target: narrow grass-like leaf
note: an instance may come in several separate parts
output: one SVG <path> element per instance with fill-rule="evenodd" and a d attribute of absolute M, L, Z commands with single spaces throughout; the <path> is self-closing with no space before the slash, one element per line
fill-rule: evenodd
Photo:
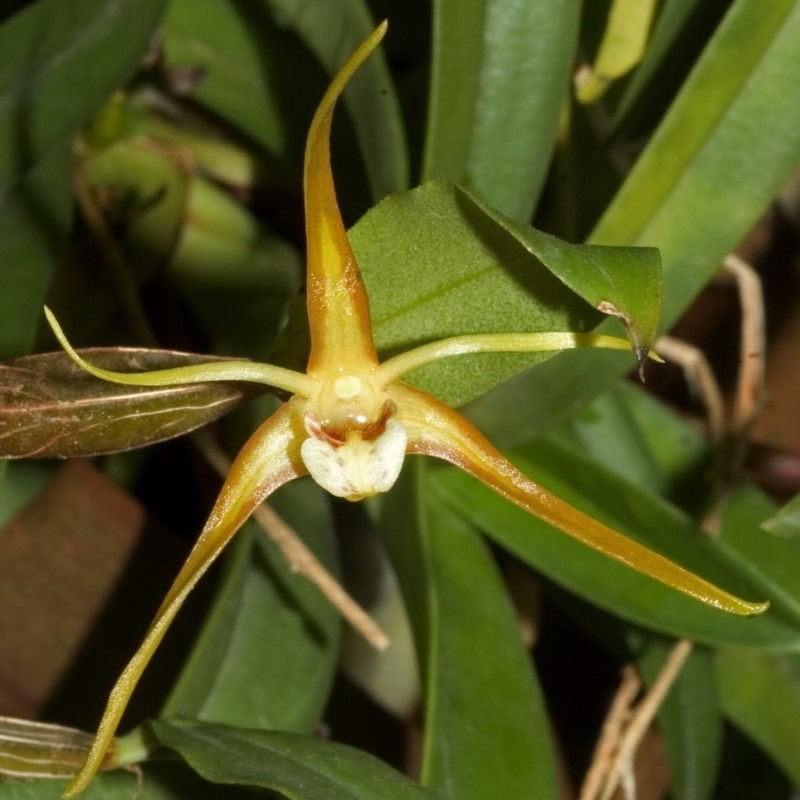
<path fill-rule="evenodd" d="M 629 396 L 650 398 L 630 384 L 621 382 L 615 389 L 600 396 L 593 403 L 554 433 L 592 457 L 627 480 L 644 489 L 660 494 L 666 489 L 667 480 L 639 425 L 639 421 L 633 414 Z"/>
<path fill-rule="evenodd" d="M 722 708 L 731 721 L 771 757 L 796 784 L 800 786 L 800 715 L 797 711 L 800 694 L 800 657 L 795 654 L 766 654 L 733 652 L 717 654 L 716 661 Z"/>
<path fill-rule="evenodd" d="M 622 385 L 616 391 L 613 397 L 624 406 L 632 429 L 629 433 L 650 455 L 650 470 L 658 475 L 656 484 L 645 488 L 668 495 L 684 507 L 697 511 L 698 516 L 704 512 L 708 504 L 713 483 L 708 474 L 710 456 L 704 438 L 663 405 L 635 387 Z M 763 531 L 761 523 L 775 514 L 775 504 L 751 484 L 741 482 L 734 485 L 721 518 L 719 536 L 726 546 L 737 552 L 742 561 L 768 576 L 774 587 L 792 604 L 800 602 L 800 590 L 796 578 L 800 565 L 800 542 L 796 538 L 770 535 Z M 620 449 L 604 454 L 601 440 L 590 445 L 589 440 L 597 421 L 596 408 L 608 405 L 608 399 L 590 406 L 582 416 L 569 426 L 572 432 L 584 432 L 574 437 L 573 443 L 598 463 L 608 462 L 608 469 L 625 476 L 628 483 L 642 485 L 640 481 L 618 465 L 628 459 L 625 450 Z M 616 445 L 624 448 L 622 437 L 618 434 Z"/>
<path fill-rule="evenodd" d="M 50 280 L 59 245 L 67 233 L 71 207 L 68 151 L 56 149 L 44 156 L 37 164 L 16 180 L 9 178 L 10 183 L 0 187 L 0 259 L 4 267 L 0 270 L 0 358 L 10 358 L 30 352 L 40 320 L 40 312 Z"/>
<path fill-rule="evenodd" d="M 573 63 L 580 7 L 577 1 L 554 3 L 539 0 L 523 3 L 510 0 L 438 0 L 434 4 L 432 81 L 422 180 L 440 178 L 461 184 L 492 206 L 521 221 L 530 220 L 546 176 L 568 90 L 570 71 Z"/>
<path fill-rule="evenodd" d="M 693 16 L 704 9 L 702 0 L 667 0 L 660 10 L 643 58 L 626 86 L 622 97 L 614 110 L 614 127 L 619 126 L 627 114 L 639 104 L 652 106 L 653 94 L 664 90 L 656 79 L 661 71 L 671 72 L 674 77 L 679 57 L 685 58 L 687 45 L 685 38 L 686 29 L 691 23 Z"/>
<path fill-rule="evenodd" d="M 722 719 L 719 705 L 713 652 L 707 648 L 694 647 L 659 710 L 656 722 L 664 741 L 671 780 L 671 794 L 674 800 L 709 800 L 717 783 L 722 743 Z M 637 666 L 643 673 L 648 684 L 655 680 L 675 641 L 653 637 L 637 661 Z"/>
<path fill-rule="evenodd" d="M 800 533 L 800 495 L 797 495 L 785 505 L 773 516 L 769 518 L 761 524 L 762 528 L 771 534 L 783 536 L 798 536 Z"/>
<path fill-rule="evenodd" d="M 8 99 L 0 109 L 0 137 L 10 146 L 0 154 L 0 182 L 4 185 L 36 162 L 51 148 L 66 145 L 80 126 L 135 69 L 165 4 L 165 0 L 75 0 L 68 9 L 56 0 L 45 0 L 30 5 L 0 26 L 0 45 L 4 54 L 0 75 L 1 94 Z M 67 90 L 80 85 L 80 93 Z"/>
<path fill-rule="evenodd" d="M 79 367 L 63 351 L 18 358 L 0 365 L 0 458 L 51 458 L 80 457 L 129 450 L 184 434 L 213 420 L 249 399 L 264 393 L 266 386 L 250 383 L 215 383 L 154 387 L 123 386 L 94 378 Z M 96 348 L 81 351 L 91 362 L 108 369 L 134 372 L 213 362 L 221 360 L 211 356 L 132 348 Z"/>
<path fill-rule="evenodd" d="M 374 201 L 408 187 L 408 159 L 404 130 L 396 94 L 384 55 L 379 48 L 353 78 L 343 96 L 344 103 L 350 113 L 363 156 Z M 292 0 L 263 0 L 282 19 L 289 22 L 330 75 L 334 75 L 351 54 L 372 31 L 379 20 L 373 20 L 366 0 L 341 0 L 335 4 L 322 0 L 299 4 Z"/>
<path fill-rule="evenodd" d="M 496 796 L 514 800 L 535 797 L 543 800 L 557 796 L 553 753 L 542 699 L 532 669 L 532 663 L 524 650 L 513 610 L 488 550 L 477 532 L 424 486 L 425 463 L 407 466 L 402 485 L 387 499 L 382 527 L 408 605 L 420 657 L 423 680 L 426 724 L 421 771 L 421 782 L 446 796 L 466 800 Z"/>
<path fill-rule="evenodd" d="M 724 256 L 738 242 L 726 240 L 735 224 L 742 234 L 768 204 L 800 157 L 800 110 L 793 81 L 800 66 L 800 54 L 795 46 L 800 29 L 800 8 L 791 0 L 778 0 L 766 9 L 762 3 L 751 0 L 738 0 L 722 24 L 657 133 L 590 238 L 596 243 L 649 245 L 661 248 L 667 289 L 664 325 L 670 325 L 688 302 L 713 273 Z M 763 130 L 771 130 L 768 147 L 763 137 Z M 715 209 L 713 216 L 703 213 L 710 207 Z M 707 224 L 695 224 L 702 217 Z"/>
<path fill-rule="evenodd" d="M 614 81 L 625 75 L 629 71 L 640 61 L 646 46 L 650 27 L 656 8 L 655 0 L 614 0 L 609 10 L 605 29 L 599 49 L 592 66 L 582 70 L 576 88 L 577 99 L 583 103 L 592 103 L 600 98 Z"/>
<path fill-rule="evenodd" d="M 432 800 L 437 796 L 418 785 L 365 752 L 314 737 L 275 732 L 249 731 L 197 723 L 169 723 L 158 721 L 151 724 L 154 734 L 161 743 L 177 752 L 206 779 L 218 783 L 270 789 L 294 800 L 403 800 Z"/>

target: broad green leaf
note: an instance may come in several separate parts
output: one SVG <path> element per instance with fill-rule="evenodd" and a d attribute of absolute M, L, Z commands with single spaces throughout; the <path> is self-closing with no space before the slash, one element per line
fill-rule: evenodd
<path fill-rule="evenodd" d="M 716 269 L 724 256 L 735 248 L 800 162 L 800 105 L 797 101 L 796 77 L 800 70 L 800 6 L 790 0 L 780 0 L 766 7 L 758 0 L 737 0 L 704 53 L 674 105 L 589 240 L 601 244 L 654 246 L 660 248 L 664 272 L 664 326 L 670 326 Z M 572 415 L 628 368 L 605 353 L 592 351 L 553 360 L 480 399 L 469 408 L 470 418 L 498 444 L 510 446 L 537 436 Z"/>
<path fill-rule="evenodd" d="M 422 782 L 446 796 L 466 800 L 496 796 L 511 800 L 527 798 L 554 798 L 557 793 L 548 723 L 530 659 L 522 645 L 517 620 L 489 552 L 476 530 L 453 513 L 424 486 L 424 462 L 408 466 L 401 486 L 389 496 L 384 507 L 382 528 L 410 612 L 421 663 L 425 700 L 425 735 L 421 773 Z"/>
<path fill-rule="evenodd" d="M 709 800 L 717 782 L 722 743 L 722 721 L 717 694 L 716 676 L 712 650 L 695 646 L 658 711 L 657 724 L 664 741 L 671 782 L 671 797 L 675 800 Z M 675 642 L 652 636 L 637 660 L 637 665 L 649 686 L 658 675 Z"/>
<path fill-rule="evenodd" d="M 651 250 L 589 248 L 563 243 L 530 228 L 515 225 L 511 231 L 496 222 L 462 190 L 437 180 L 409 192 L 391 196 L 374 208 L 351 230 L 351 240 L 368 288 L 376 343 L 384 357 L 420 344 L 458 334 L 505 331 L 544 331 L 587 330 L 600 316 L 565 283 L 576 284 L 584 293 L 599 296 L 599 282 L 577 276 L 581 266 L 590 263 L 599 273 L 617 276 L 604 281 L 603 298 L 624 308 L 634 296 L 631 312 L 637 314 L 646 306 L 635 291 L 617 291 L 634 264 L 646 287 L 657 285 L 657 265 Z M 521 370 L 546 358 L 548 354 L 482 354 L 438 362 L 413 373 L 411 382 L 452 405 L 462 405 Z M 616 353 L 621 362 L 635 366 L 634 356 Z"/>
<path fill-rule="evenodd" d="M 538 0 L 522 3 L 511 0 L 437 0 L 433 5 L 433 59 L 423 175 L 423 181 L 439 178 L 459 183 L 492 206 L 521 221 L 530 220 L 547 173 L 569 87 L 569 80 L 574 58 L 580 3 L 573 0 L 557 3 Z"/>
<path fill-rule="evenodd" d="M 431 477 L 453 506 L 487 531 L 497 541 L 564 587 L 619 616 L 651 629 L 718 645 L 776 649 L 800 648 L 800 604 L 770 572 L 749 562 L 729 545 L 710 540 L 686 517 L 665 501 L 623 480 L 571 448 L 545 439 L 514 455 L 515 465 L 545 488 L 607 524 L 713 582 L 748 599 L 768 599 L 773 603 L 769 612 L 756 618 L 735 617 L 700 604 L 595 552 L 521 511 L 457 470 L 440 469 Z"/>
<path fill-rule="evenodd" d="M 735 652 L 717 654 L 716 661 L 722 708 L 731 721 L 771 757 L 796 784 L 800 784 L 800 714 L 797 709 L 800 704 L 800 658 L 794 654 L 766 654 Z"/>
<path fill-rule="evenodd" d="M 204 777 L 212 782 L 270 789 L 294 800 L 433 800 L 436 796 L 365 752 L 314 737 L 285 733 L 241 730 L 197 723 L 169 723 L 158 721 L 151 724 L 154 735 L 164 745 L 178 752 L 185 761 Z"/>
<path fill-rule="evenodd" d="M 797 536 L 800 532 L 800 495 L 797 495 L 779 510 L 778 513 L 761 523 L 762 529 L 773 535 L 784 536 Z"/>
<path fill-rule="evenodd" d="M 336 666 L 340 623 L 338 613 L 306 578 L 295 573 L 263 531 L 252 523 L 239 533 L 213 607 L 181 675 L 160 715 L 188 717 L 243 727 L 312 733 L 321 718 Z M 335 560 L 326 503 L 316 488 L 308 482 L 290 484 L 271 502 L 329 568 Z"/>
<path fill-rule="evenodd" d="M 658 251 L 651 248 L 606 248 L 590 245 L 573 245 L 519 223 L 485 206 L 481 206 L 483 211 L 512 235 L 573 291 L 602 313 L 616 317 L 623 323 L 638 357 L 642 360 L 655 341 L 660 316 L 662 295 L 660 260 Z"/>
<path fill-rule="evenodd" d="M 250 383 L 215 383 L 144 388 L 117 385 L 94 378 L 79 367 L 62 351 L 18 358 L 0 365 L 0 458 L 34 458 L 79 457 L 128 450 L 184 434 L 215 419 L 248 399 L 264 394 L 265 387 Z M 96 348 L 81 351 L 91 362 L 108 369 L 134 372 L 211 362 L 216 357 L 167 351 L 126 348 Z"/>
<path fill-rule="evenodd" d="M 81 125 L 94 113 L 117 86 L 132 74 L 147 46 L 166 0 L 76 0 L 67 5 L 56 0 L 45 0 L 29 5 L 0 25 L 0 52 L 4 53 L 0 69 L 0 95 L 5 99 L 0 108 L 0 263 L 0 358 L 24 354 L 29 351 L 57 251 L 68 229 L 70 212 L 69 167 L 72 140 Z"/>

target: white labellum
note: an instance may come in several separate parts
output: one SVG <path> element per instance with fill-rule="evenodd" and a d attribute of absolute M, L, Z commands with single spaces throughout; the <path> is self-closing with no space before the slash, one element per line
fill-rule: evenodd
<path fill-rule="evenodd" d="M 332 495 L 354 500 L 389 490 L 397 479 L 401 470 L 406 450 L 407 436 L 404 426 L 395 419 L 386 420 L 384 432 L 370 441 L 366 441 L 357 433 L 351 433 L 344 442 L 335 447 L 323 438 L 318 438 L 318 422 L 306 417 L 306 428 L 311 436 L 301 444 L 301 457 L 312 478 Z"/>

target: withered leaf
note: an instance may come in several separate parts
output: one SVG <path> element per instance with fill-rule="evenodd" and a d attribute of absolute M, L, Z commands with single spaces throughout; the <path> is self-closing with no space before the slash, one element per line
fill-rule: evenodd
<path fill-rule="evenodd" d="M 129 450 L 185 434 L 219 417 L 247 400 L 265 393 L 269 387 L 251 383 L 217 382 L 165 387 L 132 387 L 110 383 L 91 376 L 74 364 L 63 351 L 22 357 L 0 364 L 0 459 L 84 457 Z M 130 372 L 154 370 L 223 360 L 214 356 L 150 349 L 114 347 L 84 349 L 80 351 L 89 361 L 105 369 Z"/>

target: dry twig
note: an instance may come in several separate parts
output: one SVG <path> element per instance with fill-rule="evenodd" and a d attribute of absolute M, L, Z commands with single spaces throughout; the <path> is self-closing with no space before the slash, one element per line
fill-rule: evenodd
<path fill-rule="evenodd" d="M 710 536 L 717 535 L 731 480 L 740 467 L 746 446 L 747 434 L 759 411 L 763 395 L 765 327 L 760 279 L 750 266 L 735 255 L 728 255 L 721 271 L 737 283 L 742 311 L 742 322 L 740 362 L 733 413 L 728 414 L 717 382 L 703 353 L 696 348 L 668 337 L 658 339 L 656 350 L 664 356 L 681 364 L 691 384 L 698 390 L 708 414 L 709 437 L 718 455 L 718 481 L 712 504 L 702 523 L 703 530 Z M 621 684 L 606 718 L 579 800 L 609 800 L 620 786 L 628 799 L 635 797 L 633 763 L 637 748 L 694 647 L 693 641 L 682 639 L 676 642 L 656 679 L 641 702 L 634 707 L 633 703 L 638 692 L 638 683 L 632 666 L 625 667 Z"/>

